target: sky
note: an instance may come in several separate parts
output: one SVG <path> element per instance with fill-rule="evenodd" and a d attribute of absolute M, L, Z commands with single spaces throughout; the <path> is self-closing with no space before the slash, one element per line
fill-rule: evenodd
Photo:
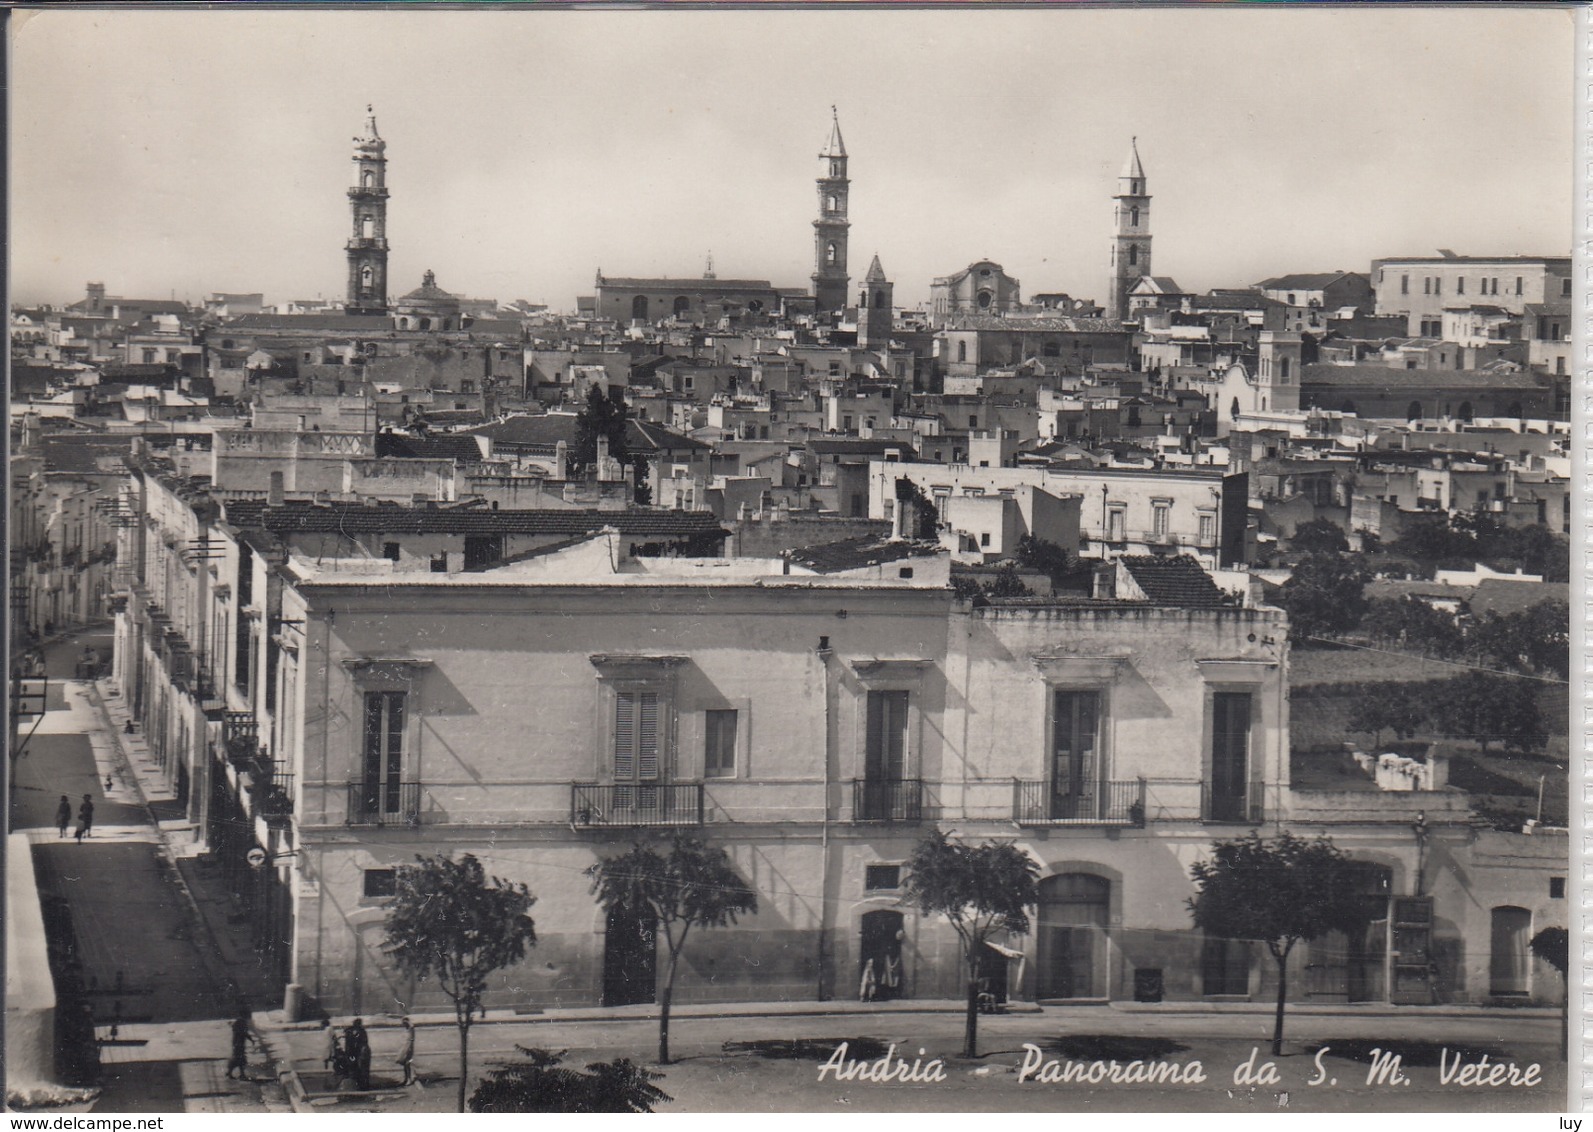
<path fill-rule="evenodd" d="M 595 275 L 699 276 L 711 252 L 717 275 L 809 287 L 819 156 L 836 105 L 850 157 L 853 288 L 878 253 L 901 306 L 927 302 L 931 280 L 988 257 L 1021 281 L 1023 292 L 1105 299 L 1115 181 L 1135 135 L 1152 195 L 1153 271 L 1193 291 L 1248 285 L 1278 273 L 1368 269 L 1372 258 L 1436 253 L 1569 255 L 1572 239 L 1574 23 L 1571 11 L 1501 8 L 788 11 L 40 11 L 12 20 L 12 301 L 74 302 L 89 279 L 124 297 L 200 299 L 210 291 L 265 292 L 267 303 L 344 294 L 352 140 L 372 103 L 388 149 L 390 296 L 418 287 L 427 268 L 452 293 L 573 308 Z"/>

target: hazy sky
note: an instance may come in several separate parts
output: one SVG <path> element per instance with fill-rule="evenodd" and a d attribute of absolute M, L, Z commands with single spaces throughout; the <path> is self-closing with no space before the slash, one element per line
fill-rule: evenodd
<path fill-rule="evenodd" d="M 373 102 L 389 155 L 390 294 L 411 290 L 428 267 L 454 293 L 573 306 L 599 266 L 610 275 L 699 275 L 711 249 L 718 275 L 809 286 L 818 153 L 836 103 L 851 159 L 851 269 L 854 287 L 877 251 L 903 305 L 927 300 L 930 280 L 989 256 L 1021 280 L 1025 295 L 1054 290 L 1104 300 L 1111 199 L 1131 135 L 1137 135 L 1153 198 L 1154 270 L 1193 290 L 1247 284 L 1283 271 L 1366 270 L 1372 257 L 1420 254 L 1569 254 L 1572 234 L 1573 13 L 1541 9 L 570 12 L 252 12 L 46 11 L 13 21 L 12 284 L 15 301 L 74 301 L 90 278 L 129 298 L 264 290 L 268 302 L 344 293 L 351 141 Z"/>

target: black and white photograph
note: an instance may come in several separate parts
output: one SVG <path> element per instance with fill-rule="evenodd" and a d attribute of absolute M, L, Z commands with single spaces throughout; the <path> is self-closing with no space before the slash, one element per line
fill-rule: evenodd
<path fill-rule="evenodd" d="M 1584 291 L 1576 190 L 1586 12 L 1568 7 L 769 8 L 652 10 L 146 9 L 14 8 L 7 23 L 9 413 L 5 1108 L 43 1117 L 528 1113 L 1550 1113 L 1580 1110 L 1581 870 L 1580 662 L 1571 663 Z"/>

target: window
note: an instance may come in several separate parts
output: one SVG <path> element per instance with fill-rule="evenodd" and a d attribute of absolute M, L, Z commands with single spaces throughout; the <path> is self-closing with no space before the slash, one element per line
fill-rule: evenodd
<path fill-rule="evenodd" d="M 1247 795 L 1249 782 L 1249 764 L 1248 753 L 1252 713 L 1252 694 L 1248 692 L 1214 692 L 1212 700 L 1212 759 L 1208 819 L 1218 821 L 1243 821 L 1248 819 Z"/>
<path fill-rule="evenodd" d="M 660 696 L 656 690 L 618 689 L 615 694 L 613 772 L 616 783 L 659 780 L 660 775 Z"/>
<path fill-rule="evenodd" d="M 737 734 L 738 712 L 733 709 L 721 710 L 710 710 L 706 712 L 705 729 L 704 776 L 708 778 L 723 778 L 734 777 Z"/>
<path fill-rule="evenodd" d="M 1280 383 L 1287 383 L 1290 375 L 1290 359 L 1286 356 L 1279 358 L 1280 376 Z"/>
<path fill-rule="evenodd" d="M 250 683 L 253 649 L 253 622 L 247 617 L 240 615 L 239 619 L 235 645 L 235 674 L 234 678 L 236 687 L 246 695 L 250 694 Z"/>
<path fill-rule="evenodd" d="M 383 547 L 383 557 L 391 561 L 396 562 L 400 561 L 400 544 L 397 542 L 384 542 Z"/>
<path fill-rule="evenodd" d="M 396 869 L 365 869 L 363 873 L 363 897 L 370 899 L 377 899 L 396 896 Z"/>
<path fill-rule="evenodd" d="M 374 218 L 368 215 L 361 218 L 361 236 L 365 239 L 369 239 L 374 237 L 375 225 Z"/>
<path fill-rule="evenodd" d="M 1432 281 L 1431 277 L 1424 277 L 1424 294 L 1432 294 Z"/>
<path fill-rule="evenodd" d="M 1208 547 L 1214 544 L 1216 517 L 1214 513 L 1199 513 L 1198 518 L 1198 542 L 1203 547 Z"/>
<path fill-rule="evenodd" d="M 991 544 L 991 537 L 989 532 L 982 532 L 980 535 L 980 546 L 987 549 Z"/>
<path fill-rule="evenodd" d="M 1409 294 L 1409 275 L 1401 275 L 1401 295 Z"/>
<path fill-rule="evenodd" d="M 1107 539 L 1111 542 L 1123 542 L 1126 538 L 1126 505 L 1116 505 L 1108 509 Z"/>
<path fill-rule="evenodd" d="M 399 813 L 402 807 L 402 779 L 403 745 L 407 693 L 400 691 L 366 691 L 364 697 L 362 748 L 361 800 L 364 815 Z"/>
<path fill-rule="evenodd" d="M 1562 297 L 1572 297 L 1572 279 L 1568 277 L 1561 280 L 1562 285 L 1561 290 Z"/>
<path fill-rule="evenodd" d="M 900 887 L 901 875 L 901 865 L 870 864 L 865 867 L 864 887 L 866 891 L 896 890 Z"/>
<path fill-rule="evenodd" d="M 1099 765 L 1098 736 L 1100 728 L 1100 693 L 1095 691 L 1056 690 L 1053 695 L 1052 741 L 1050 781 L 1051 802 L 1049 816 L 1054 819 L 1095 817 L 1094 806 L 1098 798 L 1101 769 Z"/>
<path fill-rule="evenodd" d="M 837 246 L 833 241 L 826 244 L 825 260 L 826 264 L 832 266 L 836 265 L 838 261 L 838 253 Z"/>
<path fill-rule="evenodd" d="M 967 345 L 966 341 L 959 341 L 957 344 L 957 362 L 967 362 Z"/>
<path fill-rule="evenodd" d="M 1130 226 L 1137 227 L 1140 222 L 1140 209 L 1136 206 L 1130 207 Z"/>
<path fill-rule="evenodd" d="M 1519 296 L 1522 295 L 1524 290 L 1523 285 L 1524 282 L 1523 277 L 1516 277 L 1515 284 L 1515 294 Z"/>
<path fill-rule="evenodd" d="M 1465 277 L 1458 277 L 1456 283 L 1456 288 L 1457 294 L 1463 295 L 1465 292 Z"/>
<path fill-rule="evenodd" d="M 906 690 L 868 691 L 865 750 L 865 778 L 868 782 L 888 783 L 902 781 L 905 775 L 907 752 L 907 718 L 909 694 Z"/>
<path fill-rule="evenodd" d="M 970 429 L 974 429 L 978 427 L 978 419 L 977 415 L 970 415 L 968 419 L 968 426 Z"/>
<path fill-rule="evenodd" d="M 1153 540 L 1158 543 L 1164 543 L 1168 539 L 1170 523 L 1170 503 L 1154 503 L 1153 508 Z"/>
<path fill-rule="evenodd" d="M 1566 877 L 1551 877 L 1549 881 L 1549 895 L 1551 899 L 1562 899 L 1565 897 Z"/>
<path fill-rule="evenodd" d="M 431 556 L 430 565 L 430 571 L 436 573 L 447 573 L 447 551 L 440 551 Z"/>
<path fill-rule="evenodd" d="M 1139 250 L 1137 245 L 1130 245 L 1128 252 L 1128 261 L 1130 266 L 1135 266 L 1138 262 L 1138 254 Z"/>

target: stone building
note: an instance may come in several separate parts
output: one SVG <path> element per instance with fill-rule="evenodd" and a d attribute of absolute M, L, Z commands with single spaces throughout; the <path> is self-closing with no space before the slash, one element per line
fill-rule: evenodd
<path fill-rule="evenodd" d="M 354 140 L 355 183 L 348 191 L 353 229 L 347 244 L 348 272 L 346 309 L 351 313 L 382 314 L 387 310 L 387 268 L 389 247 L 386 234 L 387 203 L 385 142 L 379 135 L 373 110 L 369 107 L 365 132 Z"/>
<path fill-rule="evenodd" d="M 831 313 L 845 307 L 849 296 L 848 248 L 849 222 L 847 218 L 849 188 L 848 157 L 836 115 L 832 106 L 832 130 L 820 156 L 821 168 L 816 184 L 818 195 L 818 216 L 813 222 L 815 242 L 815 268 L 812 281 L 815 308 L 820 314 Z"/>
<path fill-rule="evenodd" d="M 1147 183 L 1134 138 L 1129 156 L 1119 177 L 1119 189 L 1115 196 L 1113 245 L 1111 253 L 1111 268 L 1106 313 L 1107 320 L 1120 321 L 1130 316 L 1129 293 L 1139 280 L 1151 274 L 1150 196 L 1146 187 Z"/>
<path fill-rule="evenodd" d="M 1003 315 L 1021 308 L 1021 286 L 1018 280 L 1007 275 L 999 264 L 989 260 L 980 260 L 951 275 L 934 279 L 931 286 L 931 326 L 942 327 L 959 315 Z"/>

